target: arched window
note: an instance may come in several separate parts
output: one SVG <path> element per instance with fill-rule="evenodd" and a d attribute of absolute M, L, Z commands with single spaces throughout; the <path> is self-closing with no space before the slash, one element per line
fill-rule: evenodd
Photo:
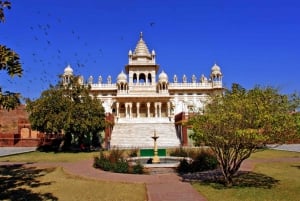
<path fill-rule="evenodd" d="M 147 80 L 148 78 L 148 83 L 152 83 L 152 78 L 151 73 L 148 73 L 148 77 Z"/>
<path fill-rule="evenodd" d="M 139 76 L 139 83 L 145 83 L 146 81 L 146 77 L 144 73 L 141 73 Z"/>
<path fill-rule="evenodd" d="M 133 83 L 137 83 L 137 74 L 135 72 L 133 75 Z"/>

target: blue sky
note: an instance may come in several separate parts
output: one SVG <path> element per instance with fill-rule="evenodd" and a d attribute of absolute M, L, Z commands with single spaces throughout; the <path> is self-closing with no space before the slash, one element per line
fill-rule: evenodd
<path fill-rule="evenodd" d="M 288 93 L 299 92 L 300 68 L 299 64 L 300 52 L 300 1 L 292 0 L 188 0 L 181 1 L 169 0 L 154 0 L 150 1 L 136 0 L 88 0 L 84 1 L 74 0 L 29 0 L 23 1 L 11 0 L 13 9 L 5 11 L 6 21 L 0 24 L 0 43 L 12 48 L 20 55 L 24 73 L 21 78 L 16 77 L 12 79 L 4 71 L 0 71 L 0 84 L 4 90 L 9 90 L 21 93 L 23 97 L 35 98 L 39 97 L 41 92 L 58 82 L 58 75 L 62 73 L 67 64 L 71 65 L 77 75 L 83 75 L 86 79 L 91 75 L 96 78 L 100 75 L 106 80 L 107 75 L 111 75 L 114 81 L 119 73 L 123 70 L 128 61 L 128 50 L 134 50 L 142 30 L 144 39 L 150 51 L 154 48 L 157 56 L 156 60 L 160 67 L 159 74 L 163 69 L 171 79 L 175 73 L 180 78 L 184 73 L 189 79 L 194 73 L 198 79 L 202 73 L 209 77 L 211 67 L 215 62 L 222 68 L 224 87 L 230 87 L 232 83 L 238 83 L 249 90 L 256 85 L 279 87 L 282 93 Z"/>

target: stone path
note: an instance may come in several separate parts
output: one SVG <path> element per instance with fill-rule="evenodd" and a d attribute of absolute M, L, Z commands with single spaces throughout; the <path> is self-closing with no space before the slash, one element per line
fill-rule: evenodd
<path fill-rule="evenodd" d="M 22 163 L 26 166 L 30 167 L 63 167 L 66 172 L 86 178 L 91 179 L 105 181 L 127 182 L 130 183 L 142 183 L 146 184 L 147 190 L 147 196 L 149 201 L 206 201 L 205 197 L 201 195 L 187 182 L 183 182 L 181 178 L 177 174 L 173 173 L 162 174 L 152 175 L 142 175 L 122 174 L 107 172 L 97 169 L 93 168 L 93 159 L 89 160 L 69 163 L 65 162 L 59 163 L 36 163 L 30 164 Z M 263 162 L 298 161 L 300 161 L 300 158 L 282 158 L 280 159 L 274 159 L 264 160 L 266 159 L 247 160 L 242 164 L 241 170 L 248 171 L 252 171 L 256 163 Z M 292 151 L 300 151 L 300 145 L 288 146 L 284 145 L 285 150 Z M 2 148 L 0 148 L 0 155 L 10 155 Z M 15 163 L 0 162 L 0 165 L 11 164 Z M 278 149 L 283 147 L 277 147 Z M 21 149 L 17 149 L 19 152 Z"/>
<path fill-rule="evenodd" d="M 24 163 L 0 162 L 0 165 L 24 164 L 25 167 L 37 167 L 41 168 L 52 167 L 62 167 L 66 172 L 89 179 L 105 181 L 110 181 L 132 183 L 142 183 L 146 184 L 148 201 L 206 201 L 205 197 L 201 195 L 187 182 L 183 182 L 179 176 L 174 173 L 151 175 L 143 175 L 121 174 L 102 171 L 102 170 L 93 168 L 93 160 L 88 160 L 84 161 L 75 162 L 47 163 L 34 163 L 30 164 Z"/>
<path fill-rule="evenodd" d="M 0 157 L 2 156 L 6 156 L 11 155 L 23 153 L 36 151 L 36 147 L 0 147 Z"/>

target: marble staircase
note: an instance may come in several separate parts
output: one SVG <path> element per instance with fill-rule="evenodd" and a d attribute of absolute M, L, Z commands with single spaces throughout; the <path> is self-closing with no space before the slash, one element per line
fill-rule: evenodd
<path fill-rule="evenodd" d="M 175 126 L 173 122 L 170 122 L 168 118 L 139 118 L 127 119 L 123 119 L 119 119 L 116 123 L 113 129 L 111 139 L 111 148 L 115 147 L 120 148 L 153 148 L 154 141 L 153 141 L 152 137 L 156 131 L 156 135 L 160 137 L 157 140 L 158 149 L 159 148 L 177 147 L 180 146 L 180 141 L 176 134 Z"/>

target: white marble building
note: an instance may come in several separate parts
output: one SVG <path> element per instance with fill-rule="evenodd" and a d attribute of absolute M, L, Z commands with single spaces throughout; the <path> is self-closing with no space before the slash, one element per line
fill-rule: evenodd
<path fill-rule="evenodd" d="M 134 51 L 129 50 L 128 57 L 128 63 L 123 70 L 121 69 L 115 83 L 110 75 L 104 80 L 101 75 L 96 77 L 90 76 L 86 81 L 91 87 L 92 94 L 103 103 L 106 113 L 110 113 L 114 115 L 116 123 L 129 122 L 162 122 L 166 120 L 170 122 L 174 122 L 174 116 L 179 113 L 184 112 L 202 112 L 205 104 L 213 94 L 222 93 L 223 89 L 221 68 L 216 64 L 212 65 L 210 75 L 206 76 L 197 72 L 189 78 L 185 75 L 179 76 L 176 75 L 170 76 L 162 70 L 160 71 L 159 66 L 156 62 L 156 54 L 154 50 L 150 52 L 145 42 L 144 43 L 142 32 Z M 68 64 L 63 73 L 65 81 L 74 73 L 72 69 Z M 80 78 L 83 85 L 85 82 L 83 77 Z"/>

